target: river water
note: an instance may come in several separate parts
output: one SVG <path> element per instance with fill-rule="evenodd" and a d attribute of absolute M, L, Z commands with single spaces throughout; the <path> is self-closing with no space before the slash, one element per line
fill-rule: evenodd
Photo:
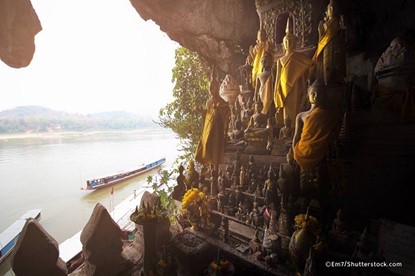
<path fill-rule="evenodd" d="M 0 233 L 29 209 L 42 208 L 41 225 L 60 243 L 70 237 L 83 228 L 90 216 L 95 205 L 99 202 L 108 209 L 113 205 L 118 204 L 142 185 L 147 185 L 145 180 L 149 174 L 156 174 L 155 170 L 149 173 L 132 179 L 114 186 L 114 194 L 111 196 L 111 187 L 95 191 L 82 190 L 87 179 L 109 175 L 135 168 L 143 164 L 163 157 L 167 159 L 163 168 L 170 168 L 178 155 L 178 142 L 174 133 L 168 130 L 158 128 L 124 132 L 109 132 L 77 133 L 44 135 L 36 137 L 5 138 L 0 136 Z"/>

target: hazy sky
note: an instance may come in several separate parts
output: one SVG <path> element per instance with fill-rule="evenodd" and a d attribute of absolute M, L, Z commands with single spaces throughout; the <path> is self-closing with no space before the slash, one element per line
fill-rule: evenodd
<path fill-rule="evenodd" d="M 36 35 L 36 50 L 31 64 L 27 68 L 13 69 L 0 61 L 0 111 L 24 105 L 39 105 L 58 110 L 81 113 L 91 113 L 114 110 L 122 110 L 145 114 L 156 115 L 159 109 L 172 99 L 171 71 L 174 65 L 174 50 L 180 45 L 170 40 L 152 20 L 145 22 L 135 10 L 128 0 L 31 0 L 44 29 Z"/>

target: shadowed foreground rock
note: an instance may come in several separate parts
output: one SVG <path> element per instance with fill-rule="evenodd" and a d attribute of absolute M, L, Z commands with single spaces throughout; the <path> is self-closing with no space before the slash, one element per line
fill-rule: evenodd
<path fill-rule="evenodd" d="M 0 0 L 0 59 L 8 65 L 8 66 L 16 68 L 25 67 L 29 65 L 33 57 L 35 50 L 35 43 L 34 38 L 37 33 L 42 30 L 40 22 L 35 11 L 32 6 L 30 0 Z"/>
<path fill-rule="evenodd" d="M 25 225 L 22 231 L 22 233 L 17 243 L 12 259 L 12 268 L 15 274 L 19 276 L 48 275 L 55 275 L 53 276 L 67 275 L 67 271 L 66 266 L 62 259 L 59 258 L 58 242 L 44 230 L 37 220 L 31 219 Z"/>
<path fill-rule="evenodd" d="M 80 239 L 83 245 L 83 249 L 82 249 L 85 260 L 83 271 L 83 275 L 129 275 L 125 274 L 133 265 L 122 254 L 121 229 L 113 220 L 106 209 L 99 202 L 95 207 L 91 216 L 88 222 L 82 231 Z"/>

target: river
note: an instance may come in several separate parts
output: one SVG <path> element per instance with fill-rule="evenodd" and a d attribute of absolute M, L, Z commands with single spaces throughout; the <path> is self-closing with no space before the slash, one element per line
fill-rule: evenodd
<path fill-rule="evenodd" d="M 166 162 L 162 168 L 170 168 L 178 155 L 178 141 L 173 132 L 159 128 L 120 132 L 56 133 L 44 135 L 9 137 L 0 136 L 0 233 L 29 209 L 42 208 L 41 225 L 60 243 L 70 237 L 83 228 L 90 216 L 95 205 L 99 202 L 109 209 L 111 205 L 116 205 L 132 193 L 142 185 L 147 185 L 146 179 L 149 174 L 155 174 L 156 171 L 137 177 L 115 186 L 113 196 L 110 188 L 93 191 L 82 190 L 85 185 L 86 179 L 113 174 L 135 168 L 144 163 L 157 160 L 162 157 L 166 157 Z"/>

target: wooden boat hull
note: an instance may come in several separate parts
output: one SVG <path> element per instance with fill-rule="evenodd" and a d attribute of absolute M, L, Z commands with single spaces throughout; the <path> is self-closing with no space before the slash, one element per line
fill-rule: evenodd
<path fill-rule="evenodd" d="M 87 185 L 86 189 L 89 190 L 94 190 L 103 188 L 115 185 L 116 184 L 120 183 L 137 176 L 145 173 L 159 167 L 163 164 L 164 164 L 166 160 L 167 159 L 163 158 L 148 164 L 135 170 L 114 175 L 95 179 L 89 180 L 87 181 Z"/>

